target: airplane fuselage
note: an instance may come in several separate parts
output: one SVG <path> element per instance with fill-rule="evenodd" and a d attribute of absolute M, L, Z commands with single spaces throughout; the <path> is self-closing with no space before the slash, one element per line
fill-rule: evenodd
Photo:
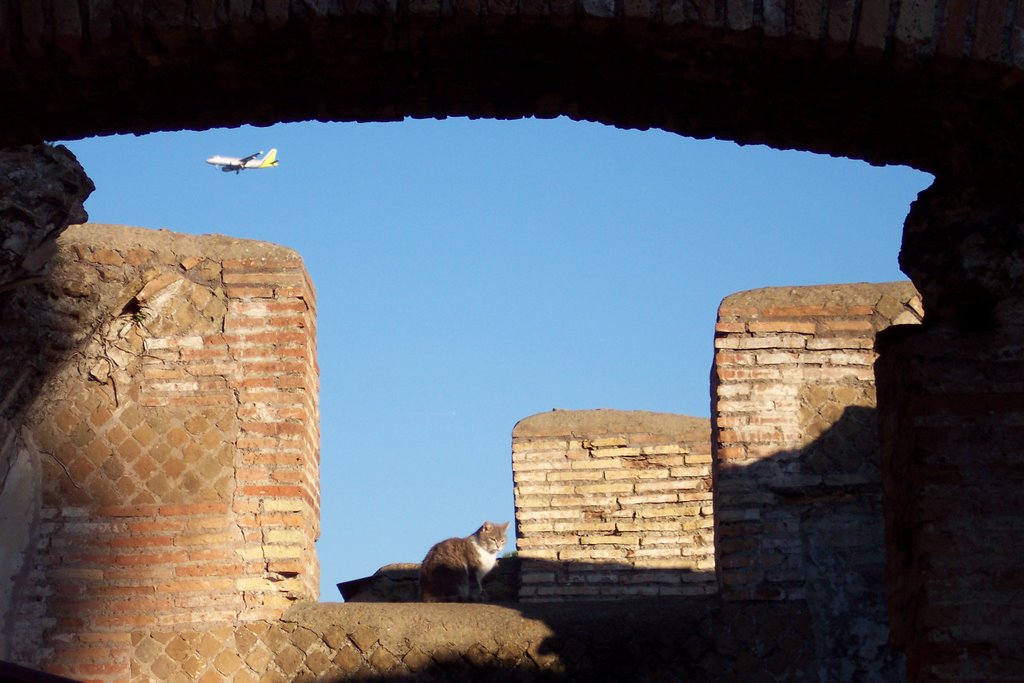
<path fill-rule="evenodd" d="M 220 155 L 216 155 L 207 159 L 207 163 L 218 166 L 241 166 L 241 159 L 234 157 L 229 157 Z"/>

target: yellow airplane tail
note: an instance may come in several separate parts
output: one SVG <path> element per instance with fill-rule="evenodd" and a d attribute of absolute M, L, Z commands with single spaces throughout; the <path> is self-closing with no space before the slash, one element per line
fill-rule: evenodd
<path fill-rule="evenodd" d="M 277 154 L 277 150 L 272 148 L 262 161 L 259 168 L 265 168 L 277 166 L 278 162 L 276 158 Z"/>

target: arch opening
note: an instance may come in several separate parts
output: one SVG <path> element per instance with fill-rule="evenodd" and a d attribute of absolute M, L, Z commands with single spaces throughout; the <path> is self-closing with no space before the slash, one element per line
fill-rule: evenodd
<path fill-rule="evenodd" d="M 787 153 L 560 121 L 476 122 L 454 121 L 380 125 L 297 125 L 71 144 L 101 187 L 88 207 L 101 222 L 143 223 L 198 232 L 229 230 L 236 235 L 287 243 L 301 253 L 317 287 L 320 349 L 340 343 L 355 353 L 320 353 L 321 390 L 350 392 L 321 398 L 324 475 L 346 482 L 355 470 L 367 478 L 348 489 L 361 502 L 344 509 L 346 494 L 325 498 L 324 519 L 357 518 L 367 504 L 389 509 L 375 532 L 349 521 L 333 542 L 334 526 L 326 524 L 320 548 L 345 547 L 352 556 L 376 547 L 364 561 L 340 560 L 339 569 L 322 571 L 321 594 L 330 599 L 336 582 L 362 576 L 391 561 L 417 561 L 430 542 L 462 531 L 491 501 L 504 499 L 502 519 L 511 517 L 507 467 L 508 431 L 517 419 L 545 409 L 606 407 L 708 414 L 706 373 L 716 305 L 726 294 L 759 286 L 895 278 L 896 217 L 926 178 L 908 171 L 880 171 L 859 163 Z M 425 480 L 437 494 L 420 503 L 439 517 L 416 532 L 422 549 L 392 547 L 386 533 L 407 521 L 402 506 Z M 199 165 L 209 154 L 253 151 L 280 146 L 281 168 L 224 176 Z M 463 474 L 481 467 L 479 451 L 486 450 L 482 492 L 464 491 Z M 138 173 L 121 159 L 165 159 L 160 175 Z M 394 432 L 395 421 L 412 425 L 397 447 L 375 435 Z M 827 253 L 847 253 L 846 271 L 832 278 Z M 868 195 L 881 205 L 885 219 L 859 213 Z M 457 449 L 452 475 L 432 462 Z M 330 475 L 335 452 L 358 455 Z M 446 516 L 447 500 L 466 498 L 457 517 Z M 905 187 L 898 195 L 884 173 L 894 174 Z M 397 490 L 392 471 L 410 473 Z M 499 398 L 511 388 L 517 396 L 513 404 Z M 784 233 L 796 231 L 797 254 Z M 590 367 L 576 357 L 586 347 Z M 827 246 L 838 232 L 843 246 Z M 820 193 L 806 186 L 826 181 Z"/>

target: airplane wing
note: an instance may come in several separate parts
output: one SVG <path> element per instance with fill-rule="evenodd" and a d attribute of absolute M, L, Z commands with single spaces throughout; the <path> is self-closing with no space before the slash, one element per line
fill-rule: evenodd
<path fill-rule="evenodd" d="M 238 160 L 238 164 L 243 165 L 247 162 L 256 158 L 264 153 L 260 150 L 259 152 L 243 157 Z"/>

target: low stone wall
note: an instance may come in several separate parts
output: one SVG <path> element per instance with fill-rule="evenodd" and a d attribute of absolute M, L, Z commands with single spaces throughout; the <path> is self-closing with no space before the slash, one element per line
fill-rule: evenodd
<path fill-rule="evenodd" d="M 686 679 L 690 683 L 730 681 L 818 681 L 812 665 L 813 644 L 804 606 L 793 604 L 723 604 L 714 596 L 647 601 L 545 604 L 510 606 L 467 604 L 304 604 L 295 606 L 274 622 L 261 621 L 209 629 L 152 631 L 136 634 L 133 641 L 132 678 L 136 680 L 189 680 L 276 683 L 349 680 L 402 681 L 653 681 Z"/>
<path fill-rule="evenodd" d="M 658 595 L 693 595 L 715 593 L 710 437 L 708 419 L 639 411 L 596 410 L 592 411 L 554 411 L 525 418 L 514 427 L 512 438 L 514 488 L 519 555 L 522 560 L 520 600 L 618 599 Z"/>
<path fill-rule="evenodd" d="M 419 602 L 419 563 L 399 563 L 384 566 L 377 570 L 373 575 L 337 584 L 345 602 Z M 520 581 L 520 557 L 498 557 L 494 568 L 484 578 L 482 583 L 490 602 L 507 603 L 518 601 Z"/>

